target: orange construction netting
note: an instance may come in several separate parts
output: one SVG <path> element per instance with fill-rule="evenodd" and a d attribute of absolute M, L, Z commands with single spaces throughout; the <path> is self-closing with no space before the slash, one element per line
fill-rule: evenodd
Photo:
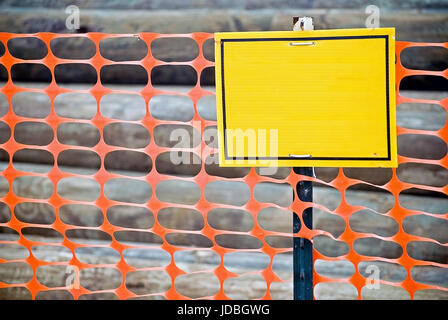
<path fill-rule="evenodd" d="M 154 191 L 160 182 L 173 179 L 172 175 L 159 173 L 154 165 L 149 173 L 132 179 L 145 181 L 153 190 L 151 198 L 143 204 L 132 204 L 150 209 L 154 216 L 154 225 L 146 231 L 158 236 L 164 241 L 156 246 L 168 253 L 172 259 L 168 265 L 161 267 L 137 268 L 128 264 L 123 256 L 124 250 L 134 248 L 145 248 L 145 245 L 135 245 L 117 240 L 115 236 L 118 231 L 142 231 L 141 229 L 127 228 L 112 224 L 107 217 L 107 208 L 124 203 L 106 197 L 104 187 L 107 181 L 124 176 L 105 170 L 104 159 L 108 153 L 126 148 L 108 145 L 103 138 L 103 129 L 109 124 L 121 121 L 105 117 L 100 113 L 100 100 L 106 95 L 112 93 L 127 93 L 141 96 L 146 104 L 146 115 L 139 121 L 126 121 L 144 126 L 153 138 L 154 128 L 161 124 L 175 124 L 180 122 L 156 119 L 149 113 L 148 104 L 153 97 L 163 94 L 178 95 L 190 98 L 194 104 L 195 114 L 191 121 L 181 123 L 193 125 L 203 134 L 204 129 L 217 123 L 202 118 L 196 109 L 199 98 L 215 94 L 200 85 L 200 76 L 205 68 L 214 66 L 214 62 L 206 59 L 203 52 L 203 45 L 206 40 L 213 39 L 213 34 L 199 33 L 172 35 L 149 33 L 125 35 L 97 33 L 77 34 L 54 34 L 50 33 L 24 34 L 0 33 L 0 41 L 5 48 L 5 53 L 0 58 L 0 63 L 8 71 L 8 80 L 0 91 L 9 101 L 9 110 L 0 120 L 10 127 L 10 138 L 0 145 L 9 154 L 9 164 L 1 173 L 10 188 L 0 199 L 9 208 L 11 215 L 9 221 L 0 221 L 0 227 L 10 233 L 18 233 L 18 240 L 0 240 L 0 246 L 17 244 L 27 249 L 27 258 L 6 259 L 0 256 L 0 264 L 25 263 L 33 269 L 32 279 L 24 283 L 9 283 L 3 275 L 0 281 L 0 289 L 16 287 L 26 288 L 33 300 L 40 291 L 66 290 L 76 299 L 86 294 L 111 292 L 121 299 L 148 296 L 162 296 L 168 299 L 189 299 L 176 289 L 175 279 L 187 273 L 175 262 L 174 255 L 178 251 L 195 249 L 194 242 L 190 247 L 170 244 L 166 236 L 176 230 L 165 227 L 158 221 L 158 210 L 170 207 L 189 208 L 200 212 L 205 221 L 202 229 L 181 232 L 206 236 L 213 244 L 207 249 L 221 256 L 220 264 L 211 270 L 199 271 L 212 273 L 219 281 L 219 292 L 200 298 L 229 299 L 224 289 L 225 280 L 239 276 L 224 266 L 224 254 L 240 251 L 250 251 L 261 252 L 270 257 L 270 262 L 265 269 L 253 272 L 263 277 L 266 283 L 266 291 L 262 299 L 271 299 L 271 284 L 286 282 L 273 271 L 273 260 L 277 254 L 291 252 L 291 248 L 281 248 L 270 246 L 264 239 L 269 236 L 292 236 L 288 233 L 266 230 L 258 222 L 256 218 L 260 210 L 269 207 L 280 207 L 275 204 L 258 202 L 254 196 L 254 187 L 261 182 L 285 183 L 290 185 L 296 194 L 295 187 L 299 181 L 308 180 L 337 189 L 341 195 L 341 202 L 335 210 L 329 210 L 320 204 L 303 202 L 296 195 L 288 210 L 300 213 L 310 206 L 340 217 L 345 221 L 345 230 L 336 238 L 327 231 L 307 228 L 299 214 L 303 226 L 296 235 L 312 240 L 314 236 L 323 235 L 347 243 L 349 247 L 348 254 L 332 258 L 314 249 L 314 260 L 349 260 L 355 267 L 355 271 L 351 276 L 341 279 L 325 277 L 314 271 L 313 278 L 314 285 L 326 282 L 344 282 L 355 286 L 360 299 L 362 289 L 366 284 L 366 278 L 359 271 L 358 264 L 363 261 L 382 261 L 401 265 L 407 272 L 406 278 L 398 283 L 381 279 L 381 283 L 405 289 L 413 299 L 416 290 L 435 289 L 447 292 L 447 288 L 415 281 L 411 275 L 411 269 L 416 266 L 430 266 L 447 268 L 447 264 L 415 259 L 408 254 L 408 243 L 415 241 L 432 242 L 447 249 L 447 245 L 434 239 L 405 233 L 402 223 L 405 218 L 414 215 L 426 215 L 447 221 L 448 213 L 436 214 L 408 209 L 400 205 L 399 196 L 402 191 L 413 188 L 447 194 L 448 186 L 437 187 L 410 183 L 399 180 L 395 168 L 391 179 L 385 185 L 375 186 L 394 195 L 394 206 L 383 215 L 394 219 L 399 225 L 398 231 L 391 237 L 352 231 L 349 223 L 350 215 L 366 207 L 351 205 L 346 199 L 345 192 L 351 186 L 361 183 L 374 186 L 367 182 L 347 177 L 341 167 L 336 178 L 329 182 L 312 177 L 297 175 L 292 169 L 285 179 L 277 179 L 259 175 L 253 167 L 244 178 L 223 178 L 206 173 L 204 161 L 199 173 L 192 177 L 176 177 L 176 179 L 193 182 L 201 189 L 200 200 L 190 205 L 169 203 L 158 199 Z M 60 170 L 56 161 L 48 173 L 27 172 L 19 170 L 13 166 L 14 154 L 23 148 L 45 150 L 51 153 L 55 160 L 63 150 L 91 150 L 101 158 L 101 166 L 97 172 L 83 177 L 96 181 L 100 187 L 100 196 L 91 202 L 66 199 L 58 191 L 60 180 L 80 175 Z M 198 76 L 197 84 L 189 91 L 184 93 L 160 90 L 154 87 L 149 80 L 141 91 L 135 92 L 108 88 L 102 84 L 100 74 L 102 66 L 127 63 L 142 66 L 150 76 L 153 67 L 164 65 L 188 65 L 194 68 Z M 56 138 L 58 126 L 74 120 L 58 115 L 54 109 L 55 97 L 68 92 L 88 93 L 97 101 L 97 112 L 92 119 L 75 120 L 96 127 L 100 133 L 99 142 L 91 148 L 63 144 Z M 91 290 L 84 287 L 49 287 L 39 282 L 36 273 L 39 267 L 48 265 L 71 266 L 76 270 L 77 278 L 83 269 L 95 267 L 108 267 L 119 271 L 123 279 L 117 289 Z M 71 241 L 66 232 L 73 229 L 99 230 L 110 235 L 110 244 L 94 245 L 115 249 L 120 255 L 119 261 L 112 264 L 90 264 L 80 261 L 75 254 L 76 249 L 93 245 Z M 158 38 L 182 37 L 193 39 L 199 47 L 199 55 L 189 62 L 165 62 L 154 57 L 151 53 L 151 43 Z M 103 57 L 100 52 L 100 43 L 104 38 L 139 37 L 148 47 L 148 54 L 142 60 L 114 62 Z M 90 64 L 97 72 L 97 82 L 90 90 L 67 89 L 56 84 L 54 72 L 56 65 L 67 63 L 79 63 Z M 210 202 L 203 194 L 208 183 L 226 180 L 244 182 L 250 189 L 250 200 L 241 207 Z M 254 218 L 254 227 L 248 232 L 218 230 L 207 223 L 207 214 L 214 208 L 244 209 Z M 11 74 L 12 65 L 25 62 L 43 64 L 51 71 L 52 79 L 50 85 L 40 89 L 27 89 L 14 84 Z M 24 91 L 44 93 L 51 100 L 51 112 L 43 119 L 32 119 L 15 114 L 11 102 L 14 95 Z M 88 38 L 96 45 L 96 53 L 92 58 L 84 60 L 72 60 L 55 57 L 49 43 L 54 39 L 74 36 Z M 140 295 L 126 286 L 126 277 L 134 271 L 151 271 L 164 272 L 170 277 L 171 285 L 169 290 Z M 97 227 L 82 227 L 64 223 L 59 214 L 59 209 L 66 204 L 84 204 L 98 206 L 104 217 L 104 223 Z M 54 137 L 46 146 L 27 145 L 17 142 L 14 138 L 15 126 L 24 121 L 45 123 L 53 129 Z M 23 176 L 35 176 L 49 179 L 53 185 L 53 192 L 47 199 L 32 199 L 16 195 L 13 189 L 14 180 Z M 24 60 L 14 57 L 8 50 L 8 40 L 20 37 L 32 37 L 43 40 L 49 52 L 42 60 Z M 14 215 L 15 208 L 19 203 L 31 201 L 37 203 L 47 203 L 55 209 L 56 217 L 52 224 L 26 223 Z M 354 241 L 369 237 L 396 243 L 402 248 L 403 252 L 399 258 L 390 258 L 361 255 L 354 250 Z M 403 67 L 400 61 L 400 52 L 406 48 L 417 46 L 436 46 L 448 48 L 448 43 L 426 43 L 396 42 L 396 85 L 398 89 L 403 78 L 412 75 L 435 75 L 447 78 L 448 71 L 434 71 L 412 70 Z M 248 235 L 258 238 L 263 243 L 260 249 L 238 249 L 221 246 L 215 239 L 222 234 Z M 62 246 L 71 251 L 72 257 L 69 261 L 40 261 L 33 253 L 32 248 L 40 245 Z M 26 237 L 22 233 L 23 229 L 32 227 L 50 229 L 63 236 L 62 243 L 49 243 Z M 436 131 L 397 128 L 398 135 L 408 134 L 437 136 L 448 143 L 448 125 Z M 186 150 L 158 146 L 152 138 L 146 147 L 132 150 L 143 152 L 151 158 L 153 164 L 160 153 L 176 150 Z M 446 153 L 440 160 L 410 158 L 399 155 L 399 164 L 410 162 L 437 165 L 448 170 L 448 157 Z M 404 97 L 397 92 L 397 103 L 421 103 L 438 105 L 448 111 L 448 98 L 441 100 L 426 100 Z M 217 153 L 202 138 L 200 144 L 187 150 L 201 156 Z"/>

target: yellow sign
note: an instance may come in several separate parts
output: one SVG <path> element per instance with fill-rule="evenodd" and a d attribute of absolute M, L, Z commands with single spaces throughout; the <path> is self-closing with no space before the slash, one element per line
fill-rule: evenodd
<path fill-rule="evenodd" d="M 395 104 L 395 30 L 391 28 L 367 29 L 266 32 L 215 33 L 216 85 L 217 115 L 219 139 L 219 162 L 221 166 L 262 166 L 369 167 L 397 167 Z"/>

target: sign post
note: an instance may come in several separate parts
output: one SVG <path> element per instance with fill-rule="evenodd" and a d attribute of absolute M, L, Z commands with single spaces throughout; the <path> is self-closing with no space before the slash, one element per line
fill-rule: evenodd
<path fill-rule="evenodd" d="M 305 238 L 293 237 L 293 296 L 294 300 L 313 300 L 313 247 L 312 242 Z M 313 191 L 312 182 L 308 181 L 301 181 L 297 183 L 296 192 L 301 201 L 312 203 L 313 198 Z M 298 18 L 300 17 L 293 17 L 293 31 L 305 31 L 314 30 L 313 22 L 312 18 L 308 17 Z M 302 216 L 304 224 L 311 229 L 312 227 L 312 215 L 313 209 L 310 207 L 303 211 Z M 295 167 L 294 172 L 301 175 L 312 176 L 314 171 L 312 167 Z M 300 231 L 301 225 L 298 212 L 293 214 L 293 232 L 294 234 Z"/>
<path fill-rule="evenodd" d="M 313 300 L 313 249 L 312 242 L 309 240 L 304 238 L 294 237 L 293 242 L 293 288 L 294 300 Z M 308 181 L 299 181 L 296 187 L 297 194 L 302 201 L 308 202 L 312 202 L 313 194 L 312 182 Z M 312 215 L 313 209 L 310 207 L 303 211 L 302 216 L 304 223 L 308 228 L 312 229 Z M 301 175 L 312 176 L 313 172 L 313 169 L 309 167 L 299 167 L 294 168 L 294 172 Z M 299 232 L 301 225 L 298 215 L 301 213 L 293 213 L 293 232 L 295 233 Z"/>

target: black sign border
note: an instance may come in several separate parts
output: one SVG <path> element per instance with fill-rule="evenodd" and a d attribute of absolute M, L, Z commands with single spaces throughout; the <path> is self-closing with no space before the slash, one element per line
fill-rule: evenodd
<path fill-rule="evenodd" d="M 390 126 L 390 103 L 389 80 L 389 35 L 368 35 L 364 36 L 348 36 L 326 37 L 305 37 L 283 38 L 250 38 L 228 39 L 221 39 L 220 45 L 221 53 L 221 76 L 222 98 L 223 126 L 224 154 L 226 160 L 300 160 L 354 160 L 367 161 L 376 160 L 391 160 Z M 287 156 L 289 157 L 269 157 L 265 156 L 261 157 L 229 157 L 227 147 L 226 121 L 225 98 L 224 64 L 224 43 L 229 42 L 241 42 L 264 41 L 287 41 L 320 40 L 335 40 L 358 39 L 376 39 L 381 38 L 385 39 L 385 51 L 386 73 L 386 110 L 387 132 L 387 143 L 388 157 L 318 157 L 298 158 Z"/>

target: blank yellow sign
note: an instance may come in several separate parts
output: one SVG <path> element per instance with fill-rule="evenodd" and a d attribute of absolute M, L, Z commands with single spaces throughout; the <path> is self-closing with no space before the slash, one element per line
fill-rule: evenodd
<path fill-rule="evenodd" d="M 219 136 L 219 160 L 221 166 L 304 166 L 327 167 L 397 167 L 395 105 L 395 32 L 393 28 L 375 29 L 320 30 L 313 31 L 215 33 L 217 119 Z"/>

